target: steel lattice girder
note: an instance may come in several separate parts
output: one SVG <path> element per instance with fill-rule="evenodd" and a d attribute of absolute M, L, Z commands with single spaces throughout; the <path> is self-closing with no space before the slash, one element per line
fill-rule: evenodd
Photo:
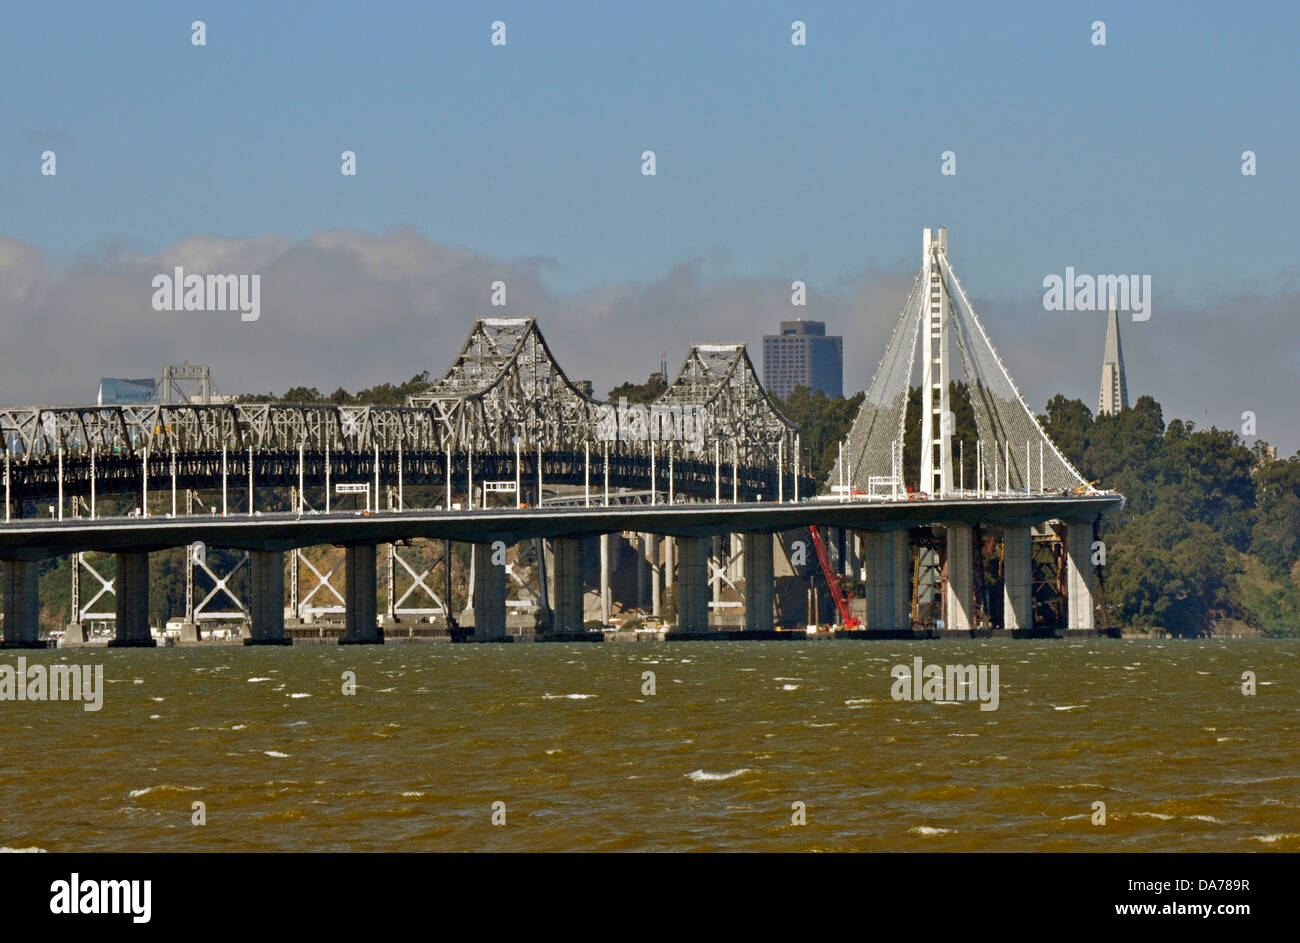
<path fill-rule="evenodd" d="M 775 464 L 783 447 L 785 462 L 792 462 L 795 428 L 781 413 L 761 383 L 743 344 L 693 345 L 673 384 L 654 402 L 657 407 L 704 407 L 707 416 L 706 439 L 714 441 L 729 439 L 734 449 L 729 455 L 725 445 L 721 452 L 722 461 L 739 461 L 742 465 Z"/>
<path fill-rule="evenodd" d="M 747 496 L 776 492 L 776 463 L 783 448 L 787 488 L 793 486 L 794 427 L 781 415 L 759 381 L 743 344 L 693 346 L 673 385 L 652 405 L 670 410 L 694 407 L 703 418 L 704 447 L 690 452 L 684 443 L 601 439 L 598 419 L 612 407 L 581 392 L 560 369 L 534 319 L 478 319 L 459 355 L 443 377 L 403 406 L 244 403 L 163 405 L 43 406 L 0 408 L 0 434 L 8 448 L 13 498 L 20 500 L 56 495 L 61 463 L 65 494 L 89 495 L 92 463 L 97 487 L 105 494 L 140 490 L 146 471 L 150 490 L 170 485 L 173 457 L 178 487 L 210 488 L 219 483 L 223 465 L 229 478 L 247 478 L 250 448 L 258 485 L 295 485 L 301 453 L 304 475 L 314 483 L 323 478 L 327 457 L 333 479 L 372 480 L 376 460 L 384 481 L 392 482 L 400 465 L 408 483 L 445 485 L 446 461 L 451 456 L 454 476 L 464 476 L 471 459 L 476 474 L 513 475 L 517 448 L 523 464 L 533 464 L 539 444 L 544 452 L 544 475 L 549 483 L 581 484 L 585 451 L 603 476 L 602 454 L 608 451 L 614 486 L 648 487 L 652 448 L 660 457 L 655 479 L 667 490 L 667 454 L 675 452 L 677 490 L 706 496 L 715 476 L 714 453 L 723 466 L 741 465 L 739 490 Z M 730 466 L 723 473 L 730 490 Z"/>
<path fill-rule="evenodd" d="M 14 461 L 25 462 L 59 453 L 140 456 L 147 450 L 153 455 L 244 450 L 325 450 L 358 453 L 379 450 L 508 452 L 516 448 L 570 449 L 597 444 L 597 414 L 603 403 L 580 392 L 560 369 L 533 319 L 480 319 L 448 373 L 403 407 L 272 404 L 45 406 L 0 408 L 0 431 Z M 706 414 L 706 437 L 723 440 L 728 459 L 747 464 L 774 463 L 781 439 L 790 455 L 794 430 L 762 387 L 742 344 L 693 346 L 673 384 L 655 405 L 703 407 Z M 648 452 L 647 442 L 627 443 Z"/>
<path fill-rule="evenodd" d="M 0 431 L 14 460 L 22 462 L 55 456 L 61 449 L 66 455 L 141 456 L 147 450 L 153 455 L 210 451 L 269 450 L 329 449 L 344 452 L 371 452 L 376 446 L 383 449 L 438 450 L 458 447 L 442 431 L 432 410 L 407 407 L 258 404 L 194 405 L 167 406 L 152 404 L 100 406 L 43 406 L 0 409 Z"/>
<path fill-rule="evenodd" d="M 409 403 L 431 409 L 459 446 L 485 451 L 508 451 L 516 447 L 563 447 L 595 442 L 597 401 L 584 395 L 567 377 L 550 350 L 534 319 L 479 318 L 451 368 L 424 393 L 411 397 Z"/>

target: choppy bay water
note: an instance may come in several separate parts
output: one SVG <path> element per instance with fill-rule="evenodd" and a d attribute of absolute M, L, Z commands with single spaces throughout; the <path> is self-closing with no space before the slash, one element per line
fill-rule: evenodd
<path fill-rule="evenodd" d="M 1096 641 L 797 642 L 166 649 L 21 653 L 34 661 L 103 664 L 106 684 L 102 710 L 88 713 L 77 703 L 2 702 L 0 846 L 66 851 L 243 850 L 782 850 L 1013 851 L 1300 850 L 1300 643 L 1268 641 Z M 1000 707 L 981 712 L 976 704 L 893 701 L 891 668 L 920 655 L 927 663 L 999 665 Z M 1255 671 L 1259 693 L 1242 695 L 1242 672 Z M 191 824 L 193 802 L 205 803 L 207 825 Z M 792 825 L 794 802 L 805 803 L 807 825 Z M 345 671 L 356 672 L 356 694 L 342 694 Z M 505 803 L 505 826 L 491 824 L 495 802 Z M 1092 824 L 1097 800 L 1106 804 L 1106 825 Z M 642 694 L 647 671 L 655 673 L 655 695 Z M 15 664 L 19 653 L 3 652 L 0 663 Z"/>

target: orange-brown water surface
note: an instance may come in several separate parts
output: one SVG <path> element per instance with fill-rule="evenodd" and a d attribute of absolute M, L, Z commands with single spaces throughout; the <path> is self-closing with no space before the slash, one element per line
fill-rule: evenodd
<path fill-rule="evenodd" d="M 71 702 L 0 702 L 4 728 L 0 846 L 58 851 L 469 850 L 1097 850 L 1300 851 L 1300 643 L 1292 641 L 1094 641 L 1081 641 L 793 642 L 481 645 L 410 644 L 381 647 L 209 648 L 3 652 L 0 661 L 104 665 L 103 709 L 92 713 Z M 928 663 L 998 665 L 998 708 L 982 712 L 976 702 L 894 701 L 890 669 L 919 655 Z M 1256 673 L 1257 694 L 1241 693 L 1245 671 Z M 346 672 L 355 672 L 355 695 L 342 694 Z M 194 802 L 202 802 L 207 824 L 193 825 Z M 1095 824 L 1097 801 L 1105 803 L 1105 825 Z M 800 802 L 807 824 L 795 824 Z"/>

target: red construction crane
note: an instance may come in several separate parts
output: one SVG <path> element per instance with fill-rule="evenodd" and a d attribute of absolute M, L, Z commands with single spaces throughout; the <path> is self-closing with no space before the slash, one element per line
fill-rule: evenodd
<path fill-rule="evenodd" d="M 860 620 L 852 616 L 841 582 L 841 578 L 833 571 L 825 543 L 816 525 L 810 525 L 809 529 L 824 576 L 840 616 L 841 623 L 845 629 L 857 628 L 861 625 Z"/>

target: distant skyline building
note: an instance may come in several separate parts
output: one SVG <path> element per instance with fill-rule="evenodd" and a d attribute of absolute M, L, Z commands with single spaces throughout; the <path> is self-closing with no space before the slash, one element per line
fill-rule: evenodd
<path fill-rule="evenodd" d="M 1098 415 L 1113 414 L 1129 407 L 1127 392 L 1125 372 L 1119 329 L 1119 320 L 1115 301 L 1112 297 L 1108 315 L 1108 321 L 1101 376 Z"/>
<path fill-rule="evenodd" d="M 780 322 L 780 334 L 763 336 L 763 383 L 772 395 L 785 399 L 799 385 L 805 386 L 814 391 L 820 390 L 828 397 L 835 398 L 843 395 L 843 356 L 842 337 L 826 335 L 824 322 L 800 319 Z"/>
<path fill-rule="evenodd" d="M 140 404 L 151 402 L 158 384 L 153 378 L 134 379 L 101 377 L 97 395 L 97 405 Z"/>

